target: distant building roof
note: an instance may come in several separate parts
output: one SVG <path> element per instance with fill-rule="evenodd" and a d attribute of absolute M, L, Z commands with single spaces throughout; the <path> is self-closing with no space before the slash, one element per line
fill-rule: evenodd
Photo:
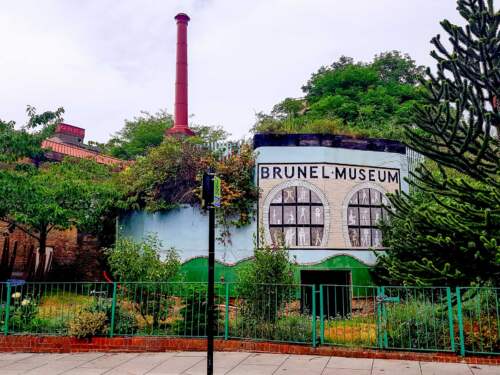
<path fill-rule="evenodd" d="M 101 154 L 97 148 L 84 144 L 85 129 L 68 124 L 61 123 L 56 126 L 55 134 L 51 137 L 45 140 L 41 144 L 42 148 L 49 150 L 46 154 L 47 157 L 52 160 L 59 161 L 68 156 L 78 158 L 95 160 L 97 163 L 109 165 L 114 165 L 122 168 L 130 163 L 130 162 L 109 156 Z"/>

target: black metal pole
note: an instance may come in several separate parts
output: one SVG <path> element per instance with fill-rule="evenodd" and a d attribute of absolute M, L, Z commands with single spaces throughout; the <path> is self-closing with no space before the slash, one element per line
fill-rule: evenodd
<path fill-rule="evenodd" d="M 207 329 L 207 375 L 213 375 L 213 362 L 214 340 L 214 334 L 213 330 L 214 326 L 214 277 L 215 255 L 214 249 L 215 247 L 215 208 L 213 204 L 213 192 L 208 205 L 209 215 L 209 237 L 208 260 L 208 294 L 207 311 L 208 315 L 207 320 L 208 324 Z M 210 181 L 211 186 L 213 187 L 213 183 L 214 175 L 213 171 L 209 171 Z"/>

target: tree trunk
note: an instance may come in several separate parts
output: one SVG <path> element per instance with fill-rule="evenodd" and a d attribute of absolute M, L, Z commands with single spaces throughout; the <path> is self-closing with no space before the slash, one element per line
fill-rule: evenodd
<path fill-rule="evenodd" d="M 39 244 L 39 257 L 37 266 L 35 272 L 35 280 L 40 281 L 40 280 L 44 280 L 45 276 L 45 272 L 46 252 L 47 232 L 45 228 L 44 230 L 40 231 Z"/>

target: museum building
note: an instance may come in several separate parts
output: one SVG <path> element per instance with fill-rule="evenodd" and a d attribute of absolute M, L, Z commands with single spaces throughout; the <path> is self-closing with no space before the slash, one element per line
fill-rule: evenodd
<path fill-rule="evenodd" d="M 378 227 L 378 222 L 387 216 L 384 206 L 389 205 L 385 194 L 409 189 L 405 179 L 408 175 L 408 162 L 406 146 L 397 141 L 322 134 L 255 134 L 253 143 L 256 160 L 255 181 L 260 191 L 255 220 L 249 226 L 231 229 L 231 240 L 229 244 L 216 243 L 216 280 L 235 281 L 238 268 L 252 259 L 255 243 L 264 241 L 268 244 L 285 243 L 296 266 L 295 279 L 297 283 L 324 283 L 347 285 L 369 285 L 373 283 L 370 269 L 376 264 L 376 252 L 383 251 L 382 234 Z M 132 237 L 138 241 L 151 233 L 156 233 L 166 248 L 174 247 L 180 253 L 186 278 L 193 281 L 207 280 L 207 260 L 208 217 L 197 208 L 185 206 L 166 212 L 151 213 L 142 211 L 131 212 L 120 219 L 118 235 Z"/>
<path fill-rule="evenodd" d="M 278 244 L 285 243 L 295 264 L 295 282 L 311 284 L 370 285 L 374 282 L 370 271 L 376 263 L 376 251 L 382 251 L 382 234 L 377 224 L 387 216 L 384 207 L 387 203 L 386 194 L 407 189 L 408 163 L 407 148 L 400 142 L 382 139 L 373 139 L 331 134 L 255 134 L 253 144 L 256 159 L 255 182 L 260 192 L 256 205 L 257 214 L 252 223 L 243 227 L 231 229 L 230 241 L 216 244 L 216 258 L 215 279 L 228 282 L 236 281 L 238 269 L 252 260 L 256 243 Z M 208 216 L 201 212 L 198 207 L 182 206 L 167 212 L 132 211 L 119 218 L 117 236 L 125 236 L 141 242 L 149 234 L 156 234 L 166 250 L 174 247 L 180 254 L 186 281 L 207 281 L 208 229 Z M 188 15 L 181 13 L 175 17 L 177 29 L 174 125 L 165 135 L 187 137 L 194 134 L 188 124 L 188 94 L 187 27 L 190 20 Z"/>

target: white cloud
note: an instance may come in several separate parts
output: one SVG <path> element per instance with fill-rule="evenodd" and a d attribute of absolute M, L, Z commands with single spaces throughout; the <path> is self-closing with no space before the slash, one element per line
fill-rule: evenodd
<path fill-rule="evenodd" d="M 163 107 L 172 112 L 174 84 L 175 23 L 173 17 L 179 11 L 186 11 L 192 18 L 189 28 L 190 113 L 195 113 L 193 121 L 197 123 L 222 125 L 237 137 L 245 134 L 254 122 L 254 111 L 267 110 L 286 96 L 301 96 L 300 88 L 314 71 L 344 55 L 367 61 L 376 53 L 396 49 L 407 52 L 421 64 L 432 64 L 429 54 L 431 37 L 441 31 L 438 22 L 445 17 L 457 21 L 454 1 L 416 0 L 300 0 L 246 1 L 224 0 L 202 1 L 125 0 L 57 1 L 20 0 L 3 4 L 0 16 L 0 118 L 25 122 L 25 105 L 30 104 L 42 110 L 64 106 L 66 110 L 65 121 L 87 128 L 87 139 L 103 141 L 123 126 L 123 120 L 138 115 L 140 110 L 155 111 Z"/>

